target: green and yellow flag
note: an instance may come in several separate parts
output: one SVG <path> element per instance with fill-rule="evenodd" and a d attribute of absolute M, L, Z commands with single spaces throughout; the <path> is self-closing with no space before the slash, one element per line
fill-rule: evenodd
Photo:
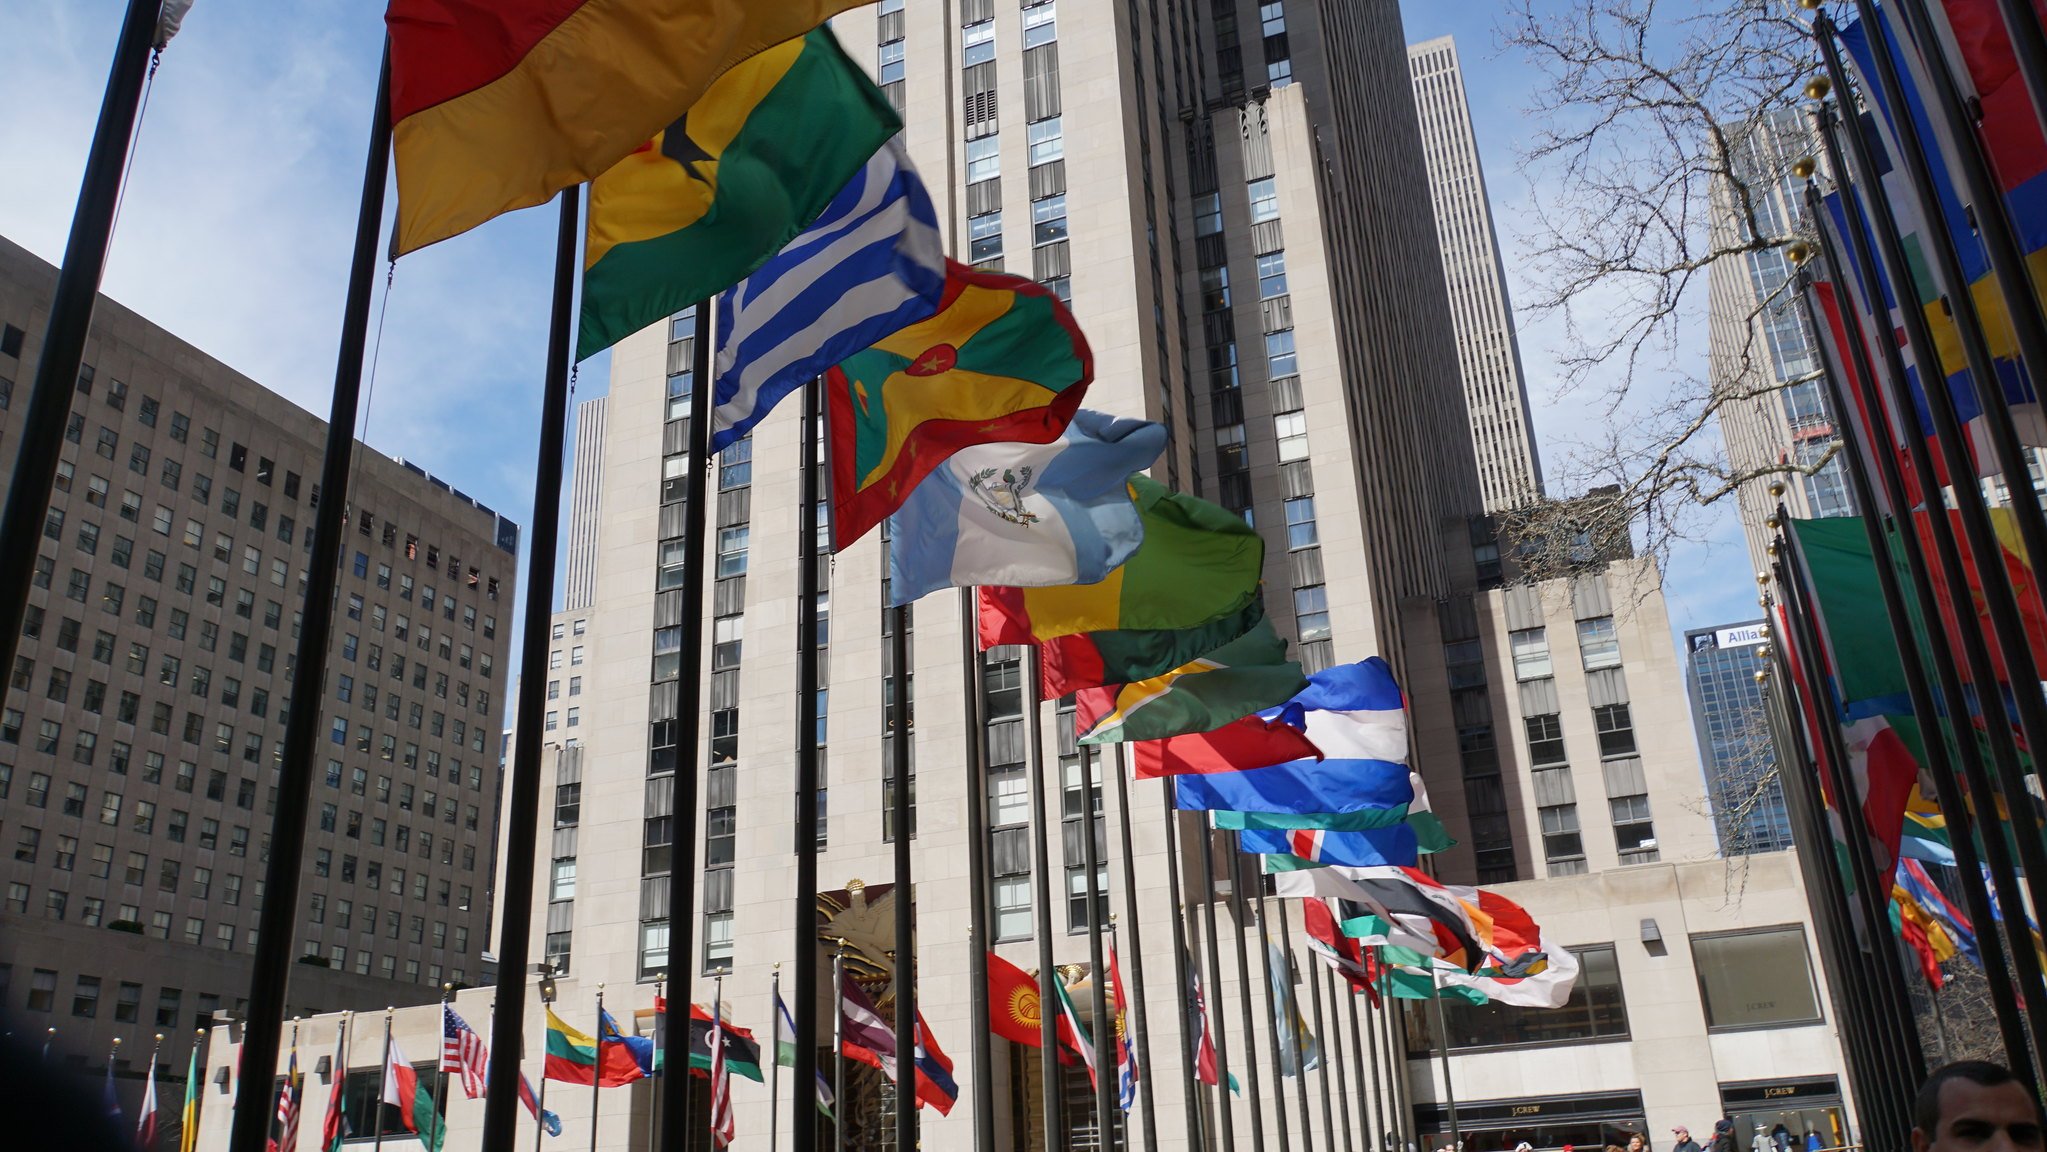
<path fill-rule="evenodd" d="M 1299 664 L 1286 659 L 1286 646 L 1268 619 L 1263 619 L 1243 636 L 1175 670 L 1146 681 L 1083 690 L 1075 694 L 1077 708 L 1076 729 L 1082 743 L 1097 744 L 1159 739 L 1214 730 L 1250 714 L 1285 703 L 1308 684 Z"/>
<path fill-rule="evenodd" d="M 1048 443 L 1063 434 L 1094 372 L 1090 348 L 1070 312 L 1048 288 L 1016 276 L 981 272 L 948 260 L 946 286 L 937 315 L 907 327 L 846 360 L 826 374 L 834 542 L 844 550 L 899 507 L 917 483 L 961 448 L 991 442 Z"/>
<path fill-rule="evenodd" d="M 591 183 L 578 359 L 587 357 L 663 317 L 717 294 L 744 278 L 808 226 L 902 124 L 884 95 L 849 58 L 827 28 L 759 53 L 725 73 L 675 122 Z"/>

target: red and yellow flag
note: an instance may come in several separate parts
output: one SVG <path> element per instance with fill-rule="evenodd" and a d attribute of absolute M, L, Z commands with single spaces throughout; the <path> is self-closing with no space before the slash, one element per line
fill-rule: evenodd
<path fill-rule="evenodd" d="M 563 188 L 596 178 L 681 116 L 725 70 L 768 48 L 800 36 L 864 0 L 391 0 L 386 15 L 390 46 L 390 97 L 399 204 L 394 256 L 462 233 L 504 212 L 542 204 Z"/>

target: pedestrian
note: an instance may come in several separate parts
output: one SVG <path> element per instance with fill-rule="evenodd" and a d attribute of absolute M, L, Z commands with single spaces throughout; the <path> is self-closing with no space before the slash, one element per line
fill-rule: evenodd
<path fill-rule="evenodd" d="M 1691 1136 L 1688 1127 L 1679 1124 L 1671 1130 L 1675 1141 L 1670 1152 L 1703 1152 L 1702 1148 Z"/>
<path fill-rule="evenodd" d="M 1645 1136 L 1639 1133 L 1631 1133 L 1626 1144 L 1626 1152 L 1651 1152 Z"/>
<path fill-rule="evenodd" d="M 1739 1152 L 1734 1135 L 1732 1120 L 1724 1117 L 1715 1121 L 1712 1134 L 1706 1152 Z"/>
<path fill-rule="evenodd" d="M 1986 1061 L 1958 1061 L 1942 1066 L 1931 1073 L 1915 1097 L 1911 1138 L 1914 1152 L 2031 1152 L 2042 1147 L 2042 1109 L 2032 1089 L 2001 1065 Z"/>

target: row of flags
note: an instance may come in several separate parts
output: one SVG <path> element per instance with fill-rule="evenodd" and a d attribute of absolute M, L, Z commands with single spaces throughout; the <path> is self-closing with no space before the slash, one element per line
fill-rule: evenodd
<path fill-rule="evenodd" d="M 1127 999 L 1115 946 L 1110 940 L 1106 959 L 1110 1020 L 1091 1023 L 1078 1010 L 1076 991 L 1091 990 L 1093 980 L 1102 978 L 1100 972 L 1072 985 L 1055 971 L 1051 983 L 1058 1001 L 1055 1033 L 1062 1062 L 1078 1059 L 1088 1072 L 1091 1084 L 1099 1088 L 1103 1054 L 1101 1034 L 1109 1041 L 1108 1057 L 1114 1070 L 1118 1107 L 1127 1113 L 1135 1104 L 1137 1085 L 1141 1075 L 1129 1029 Z M 986 954 L 991 1034 L 1025 1047 L 1043 1047 L 1041 991 L 1038 978 L 991 951 Z"/>

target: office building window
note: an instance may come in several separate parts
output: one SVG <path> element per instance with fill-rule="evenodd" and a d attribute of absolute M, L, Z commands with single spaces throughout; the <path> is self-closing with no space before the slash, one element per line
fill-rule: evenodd
<path fill-rule="evenodd" d="M 1284 250 L 1258 256 L 1257 267 L 1261 299 L 1268 299 L 1287 294 L 1289 292 Z"/>
<path fill-rule="evenodd" d="M 1602 759 L 1634 755 L 1637 751 L 1629 704 L 1613 704 L 1593 708 Z"/>
<path fill-rule="evenodd" d="M 1255 223 L 1278 219 L 1279 213 L 1275 180 L 1271 176 L 1249 182 L 1249 192 L 1251 204 L 1251 221 Z"/>
<path fill-rule="evenodd" d="M 970 262 L 980 263 L 1001 257 L 1003 253 L 1001 212 L 995 211 L 969 217 Z"/>
<path fill-rule="evenodd" d="M 1311 641 L 1328 639 L 1331 633 L 1325 585 L 1315 585 L 1295 590 L 1294 597 L 1299 639 L 1304 644 Z"/>
<path fill-rule="evenodd" d="M 1556 714 L 1540 714 L 1526 717 L 1524 721 L 1529 747 L 1531 766 L 1537 768 L 1561 766 L 1568 763 L 1562 734 L 1560 717 Z"/>
<path fill-rule="evenodd" d="M 1610 798 L 1610 804 L 1617 847 L 1623 863 L 1637 863 L 1652 862 L 1658 858 L 1657 848 L 1648 795 L 1639 794 Z"/>
<path fill-rule="evenodd" d="M 967 182 L 971 184 L 998 176 L 1000 171 L 999 136 L 992 135 L 969 141 L 966 146 L 967 162 Z"/>
<path fill-rule="evenodd" d="M 1803 928 L 1795 924 L 1745 932 L 1692 936 L 1690 943 L 1710 1031 L 1787 1026 L 1816 1023 L 1821 1019 Z"/>
<path fill-rule="evenodd" d="M 1578 638 L 1583 668 L 1590 671 L 1619 666 L 1622 661 L 1614 619 L 1610 616 L 1583 619 L 1577 622 Z"/>
<path fill-rule="evenodd" d="M 1319 541 L 1316 523 L 1316 513 L 1313 496 L 1290 499 L 1284 502 L 1284 512 L 1287 525 L 1289 549 L 1298 549 L 1316 545 Z"/>
<path fill-rule="evenodd" d="M 1570 947 L 1582 970 L 1565 1005 L 1555 1009 L 1519 1007 L 1495 1002 L 1472 1004 L 1448 996 L 1440 1002 L 1451 1050 L 1504 1049 L 1628 1039 L 1629 1025 L 1614 946 L 1605 944 Z M 1434 1004 L 1411 1002 L 1403 1014 L 1410 1052 L 1440 1052 Z"/>
<path fill-rule="evenodd" d="M 1517 680 L 1524 681 L 1539 679 L 1553 675 L 1553 668 L 1544 628 L 1518 630 L 1510 632 L 1510 646 Z"/>
<path fill-rule="evenodd" d="M 1584 853 L 1577 809 L 1575 803 L 1540 808 L 1539 813 L 1546 859 L 1553 866 L 1561 862 L 1583 861 Z M 1552 874 L 1558 874 L 1553 867 Z"/>
<path fill-rule="evenodd" d="M 1033 167 L 1063 158 L 1063 134 L 1061 117 L 1054 116 L 1030 124 L 1027 129 L 1029 164 Z"/>

